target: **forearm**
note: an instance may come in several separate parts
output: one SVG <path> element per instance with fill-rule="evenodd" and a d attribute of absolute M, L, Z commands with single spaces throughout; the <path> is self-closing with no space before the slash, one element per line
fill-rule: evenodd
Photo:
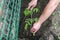
<path fill-rule="evenodd" d="M 49 3 L 47 5 L 39 18 L 38 22 L 41 24 L 49 17 L 56 8 L 58 6 L 59 2 L 53 1 L 49 1 Z"/>

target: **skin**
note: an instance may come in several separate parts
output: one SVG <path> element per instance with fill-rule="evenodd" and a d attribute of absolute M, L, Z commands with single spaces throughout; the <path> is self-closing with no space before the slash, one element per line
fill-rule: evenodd
<path fill-rule="evenodd" d="M 42 23 L 46 20 L 47 20 L 47 19 L 52 13 L 56 8 L 58 5 L 60 1 L 60 0 L 49 0 L 48 4 L 47 4 L 42 13 L 40 17 L 39 18 L 38 22 L 34 23 L 33 26 L 30 31 L 33 32 L 37 33 L 36 32 L 40 29 Z M 37 1 L 39 0 L 30 0 L 32 1 L 28 4 L 28 8 L 26 9 L 30 10 L 28 9 L 32 9 L 37 5 Z M 2 14 L 2 10 L 0 8 L 0 16 Z M 0 0 L 0 1 L 1 1 L 2 0 Z"/>
<path fill-rule="evenodd" d="M 49 0 L 48 4 L 47 4 L 42 13 L 40 17 L 39 18 L 38 22 L 34 23 L 33 26 L 30 31 L 31 31 L 32 34 L 33 32 L 36 33 L 40 28 L 43 22 L 46 21 L 56 8 L 60 2 L 60 0 Z M 28 4 L 28 8 L 26 9 L 30 10 L 28 9 L 32 9 L 37 5 L 37 1 L 39 0 L 30 0 L 32 1 Z"/>

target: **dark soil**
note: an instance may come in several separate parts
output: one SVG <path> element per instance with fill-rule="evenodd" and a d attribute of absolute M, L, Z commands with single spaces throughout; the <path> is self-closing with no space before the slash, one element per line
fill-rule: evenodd
<path fill-rule="evenodd" d="M 53 31 L 54 28 L 52 28 L 52 20 L 55 20 L 51 18 L 54 18 L 51 16 L 43 23 L 40 29 L 36 34 L 34 38 L 33 36 L 30 32 L 30 29 L 32 26 L 31 24 L 30 28 L 29 27 L 28 31 L 25 31 L 24 29 L 25 21 L 24 23 L 25 19 L 30 18 L 31 18 L 31 16 L 25 17 L 23 13 L 24 9 L 27 7 L 30 0 L 29 1 L 25 0 L 22 0 L 21 12 L 20 16 L 21 14 L 20 18 L 20 22 L 19 33 L 19 39 L 22 40 L 28 40 L 28 38 L 31 39 L 32 38 L 34 40 L 35 38 L 39 38 L 41 40 L 58 40 L 58 36 L 59 35 L 55 34 L 55 30 Z M 39 10 L 38 13 L 34 14 L 33 13 L 33 18 L 37 17 L 38 18 L 41 14 L 44 8 L 48 2 L 48 0 L 39 0 L 38 3 L 38 5 L 36 6 Z M 21 38 L 23 39 L 20 39 Z"/>

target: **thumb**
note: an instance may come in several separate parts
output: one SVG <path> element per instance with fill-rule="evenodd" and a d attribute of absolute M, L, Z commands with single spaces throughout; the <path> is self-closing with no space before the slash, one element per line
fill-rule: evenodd
<path fill-rule="evenodd" d="M 27 9 L 29 10 L 31 6 L 32 5 L 28 5 L 28 8 Z"/>
<path fill-rule="evenodd" d="M 36 29 L 35 28 L 31 28 L 30 32 L 32 33 L 36 32 Z"/>
<path fill-rule="evenodd" d="M 31 10 L 35 7 L 34 4 L 31 8 Z"/>

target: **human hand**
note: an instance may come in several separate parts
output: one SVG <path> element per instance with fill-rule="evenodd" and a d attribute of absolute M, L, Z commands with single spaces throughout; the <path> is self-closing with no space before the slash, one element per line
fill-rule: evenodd
<path fill-rule="evenodd" d="M 26 9 L 30 10 L 28 9 L 33 9 L 37 4 L 37 0 L 33 0 L 28 4 L 28 8 Z"/>
<path fill-rule="evenodd" d="M 30 31 L 31 33 L 35 33 L 40 29 L 41 25 L 39 22 L 37 22 L 33 24 L 33 26 Z"/>

